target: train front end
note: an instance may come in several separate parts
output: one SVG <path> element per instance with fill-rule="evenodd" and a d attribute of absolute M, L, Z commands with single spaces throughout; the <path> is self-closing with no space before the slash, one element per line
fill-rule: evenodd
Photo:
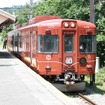
<path fill-rule="evenodd" d="M 72 84 L 76 83 L 81 82 L 84 80 L 84 76 L 86 75 L 90 75 L 90 84 L 94 84 L 95 80 L 94 74 L 95 70 L 96 51 L 96 28 L 94 24 L 88 22 L 76 20 L 68 20 L 70 21 L 64 20 L 62 23 L 62 43 L 63 47 L 62 52 L 63 62 L 64 80 L 66 84 Z"/>
<path fill-rule="evenodd" d="M 38 45 L 37 68 L 39 70 L 39 74 L 51 81 L 59 83 L 63 83 L 67 85 L 72 85 L 76 83 L 82 82 L 84 80 L 84 76 L 87 75 L 93 76 L 94 74 L 95 67 L 96 49 L 96 26 L 88 22 L 80 21 L 69 19 L 63 19 L 65 20 L 59 19 L 61 20 L 49 21 L 48 23 L 41 25 L 43 26 L 40 25 L 38 36 Z M 83 45 L 84 43 L 84 47 Z"/>

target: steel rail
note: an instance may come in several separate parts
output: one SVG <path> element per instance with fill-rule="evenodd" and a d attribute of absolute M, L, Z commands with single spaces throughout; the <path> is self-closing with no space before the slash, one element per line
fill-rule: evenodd
<path fill-rule="evenodd" d="M 80 97 L 92 105 L 98 105 L 92 101 L 80 93 L 78 94 L 79 96 Z"/>

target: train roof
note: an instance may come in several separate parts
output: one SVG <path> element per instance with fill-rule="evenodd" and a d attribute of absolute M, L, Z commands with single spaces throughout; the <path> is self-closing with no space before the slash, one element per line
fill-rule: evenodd
<path fill-rule="evenodd" d="M 21 30 L 26 29 L 32 27 L 40 27 L 38 28 L 42 27 L 49 26 L 47 27 L 53 26 L 57 27 L 61 27 L 62 22 L 65 21 L 75 21 L 77 23 L 78 27 L 83 27 L 87 26 L 91 27 L 95 27 L 96 26 L 92 23 L 80 20 L 72 19 L 62 19 L 58 16 L 37 16 L 37 19 L 36 17 L 30 20 L 29 19 L 29 24 L 25 25 L 24 24 L 21 28 L 20 26 L 15 30 Z M 32 24 L 33 19 L 34 21 Z"/>
<path fill-rule="evenodd" d="M 43 21 L 42 22 L 35 24 L 38 25 L 42 26 L 51 25 L 49 24 L 54 25 L 59 25 L 57 26 L 62 25 L 60 24 L 64 21 L 65 22 L 69 21 L 72 22 L 76 22 L 79 28 L 80 27 L 81 27 L 85 25 L 88 25 L 92 27 L 96 27 L 95 26 L 93 23 L 80 20 L 72 19 L 51 19 L 53 20 L 49 20 Z"/>
<path fill-rule="evenodd" d="M 42 26 L 53 25 L 60 26 L 63 21 L 73 21 L 77 22 L 78 27 L 81 27 L 85 25 L 88 25 L 92 27 L 94 27 L 96 26 L 92 23 L 80 20 L 70 19 L 51 19 L 53 20 L 49 20 L 43 21 L 35 24 L 24 26 L 26 27 L 21 27 L 20 29 L 32 27 L 37 26 Z"/>

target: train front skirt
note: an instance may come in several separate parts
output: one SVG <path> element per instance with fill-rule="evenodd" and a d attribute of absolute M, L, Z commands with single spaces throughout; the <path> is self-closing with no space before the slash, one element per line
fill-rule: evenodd
<path fill-rule="evenodd" d="M 85 90 L 86 84 L 85 82 L 79 82 L 74 84 L 68 85 L 57 83 L 52 83 L 57 89 L 63 92 L 67 92 L 76 91 L 81 91 Z"/>

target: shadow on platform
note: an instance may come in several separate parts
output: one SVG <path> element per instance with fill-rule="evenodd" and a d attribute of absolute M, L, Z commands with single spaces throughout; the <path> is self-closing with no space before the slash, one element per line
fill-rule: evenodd
<path fill-rule="evenodd" d="M 15 58 L 6 51 L 0 51 L 0 59 L 10 59 L 13 58 L 11 59 Z"/>

